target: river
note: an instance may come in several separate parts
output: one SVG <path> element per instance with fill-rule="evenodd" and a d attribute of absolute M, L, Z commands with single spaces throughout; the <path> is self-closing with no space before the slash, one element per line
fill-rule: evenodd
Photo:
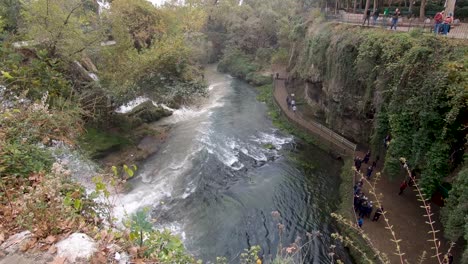
<path fill-rule="evenodd" d="M 182 238 L 189 251 L 206 262 L 213 262 L 217 256 L 224 256 L 233 263 L 238 263 L 238 256 L 243 249 L 260 244 L 265 260 L 275 255 L 281 238 L 283 246 L 288 246 L 299 237 L 307 254 L 307 263 L 330 263 L 328 255 L 332 241 L 329 235 L 332 229 L 330 214 L 338 205 L 339 173 L 342 163 L 335 160 L 326 153 L 314 147 L 298 143 L 291 135 L 282 133 L 273 126 L 267 115 L 267 107 L 256 99 L 256 90 L 244 82 L 217 72 L 214 66 L 210 66 L 204 75 L 209 85 L 209 96 L 199 107 L 183 108 L 175 111 L 173 115 L 154 125 L 172 125 L 171 134 L 158 154 L 148 159 L 140 168 L 132 190 L 121 199 L 127 213 L 131 213 L 142 207 L 151 207 L 152 217 L 157 219 L 157 226 L 171 229 Z M 285 225 L 281 237 L 277 224 Z M 346 254 L 339 250 L 339 254 L 347 260 Z M 273 211 L 279 212 L 280 217 L 274 217 Z M 307 160 L 307 166 L 302 160 Z"/>

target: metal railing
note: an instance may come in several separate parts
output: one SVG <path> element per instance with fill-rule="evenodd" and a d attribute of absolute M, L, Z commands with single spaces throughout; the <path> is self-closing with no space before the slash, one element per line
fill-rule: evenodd
<path fill-rule="evenodd" d="M 280 93 L 277 93 L 277 89 L 283 89 L 287 97 L 288 93 L 284 84 L 284 80 L 274 80 L 274 100 L 277 105 L 281 110 L 284 116 L 290 121 L 300 127 L 322 138 L 335 145 L 338 151 L 343 151 L 343 154 L 349 154 L 353 155 L 358 145 L 354 143 L 325 126 L 309 118 L 307 120 L 303 118 L 299 115 L 292 112 L 288 110 L 286 106 L 278 101 Z M 300 121 L 304 122 L 306 125 L 302 124 Z"/>

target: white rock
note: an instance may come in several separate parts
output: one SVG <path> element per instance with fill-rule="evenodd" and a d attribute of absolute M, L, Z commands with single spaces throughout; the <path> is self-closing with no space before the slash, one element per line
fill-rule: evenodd
<path fill-rule="evenodd" d="M 89 259 L 97 250 L 97 243 L 90 237 L 83 233 L 72 233 L 68 238 L 61 241 L 56 244 L 57 250 L 57 255 L 62 257 L 66 257 L 71 263 L 74 263 L 78 258 L 83 259 Z"/>
<path fill-rule="evenodd" d="M 23 232 L 15 234 L 16 235 L 10 236 L 2 245 L 1 243 L 0 249 L 4 250 L 9 253 L 14 253 L 18 251 L 21 245 L 25 242 L 32 236 L 31 232 L 27 231 L 23 231 Z"/>

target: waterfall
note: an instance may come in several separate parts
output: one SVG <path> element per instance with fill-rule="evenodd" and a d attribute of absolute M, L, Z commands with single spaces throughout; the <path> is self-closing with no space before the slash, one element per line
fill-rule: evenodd
<path fill-rule="evenodd" d="M 110 2 L 109 4 L 108 0 L 97 0 L 97 2 L 99 6 L 99 14 L 101 14 L 104 9 L 109 9 L 110 7 Z"/>

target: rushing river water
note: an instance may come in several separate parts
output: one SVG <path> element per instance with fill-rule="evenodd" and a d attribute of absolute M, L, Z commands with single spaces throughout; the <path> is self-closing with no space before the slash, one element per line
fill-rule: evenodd
<path fill-rule="evenodd" d="M 170 228 L 182 237 L 189 251 L 206 262 L 213 261 L 219 256 L 224 256 L 233 263 L 238 263 L 237 255 L 244 249 L 254 245 L 260 245 L 266 261 L 276 253 L 280 239 L 278 223 L 285 225 L 281 238 L 283 246 L 287 246 L 301 236 L 301 245 L 309 240 L 307 232 L 314 234 L 319 230 L 323 236 L 312 235 L 311 240 L 304 249 L 308 252 L 308 260 L 304 263 L 329 263 L 331 220 L 329 215 L 338 205 L 339 171 L 342 164 L 323 152 L 311 146 L 296 147 L 295 139 L 290 135 L 279 132 L 268 119 L 266 106 L 256 100 L 256 89 L 243 82 L 217 72 L 213 66 L 208 68 L 205 75 L 209 85 L 210 95 L 200 107 L 191 109 L 183 108 L 155 125 L 169 124 L 173 126 L 170 136 L 157 155 L 147 160 L 139 170 L 139 176 L 132 191 L 123 197 L 122 201 L 129 213 L 146 206 L 152 207 L 152 217 L 157 218 L 159 227 Z M 271 216 L 273 211 L 281 213 L 279 218 Z M 307 160 L 307 166 L 297 160 Z M 340 249 L 338 254 L 346 256 Z"/>

